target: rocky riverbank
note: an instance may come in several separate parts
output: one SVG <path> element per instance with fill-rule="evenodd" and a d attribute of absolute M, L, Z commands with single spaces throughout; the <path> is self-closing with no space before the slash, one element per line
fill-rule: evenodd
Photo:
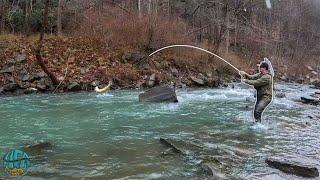
<path fill-rule="evenodd" d="M 223 86 L 226 82 L 237 81 L 237 73 L 231 70 L 226 66 L 209 65 L 208 63 L 195 62 L 177 58 L 174 56 L 155 56 L 151 58 L 148 55 L 149 52 L 133 49 L 112 49 L 93 41 L 83 39 L 69 38 L 50 38 L 45 41 L 42 55 L 46 65 L 51 72 L 56 76 L 59 81 L 59 85 L 53 86 L 51 81 L 47 74 L 38 66 L 34 52 L 36 41 L 23 38 L 15 37 L 16 38 L 2 40 L 0 44 L 0 95 L 17 95 L 41 92 L 59 92 L 82 91 L 92 91 L 96 85 L 103 86 L 110 80 L 114 81 L 113 89 L 131 89 L 150 88 L 158 85 L 169 84 L 175 84 L 177 88 L 192 87 L 214 87 Z M 308 83 L 314 87 L 320 88 L 320 81 L 318 78 L 318 67 L 307 66 L 307 75 L 294 75 L 281 72 L 277 72 L 276 80 L 280 81 L 291 82 Z M 254 73 L 256 69 L 247 69 L 248 72 Z"/>
<path fill-rule="evenodd" d="M 109 80 L 113 80 L 113 89 L 125 89 L 150 88 L 158 85 L 175 83 L 177 87 L 192 87 L 197 86 L 212 87 L 216 87 L 222 84 L 221 76 L 224 72 L 220 71 L 212 66 L 200 66 L 191 63 L 181 62 L 177 59 L 171 59 L 156 56 L 153 58 L 148 58 L 148 52 L 142 52 L 137 50 L 119 49 L 109 49 L 89 40 L 66 38 L 55 38 L 47 39 L 44 45 L 42 56 L 48 69 L 55 75 L 60 82 L 58 86 L 53 86 L 51 81 L 47 74 L 38 66 L 34 51 L 36 41 L 24 41 L 18 38 L 1 42 L 0 52 L 0 58 L 1 62 L 0 67 L 0 94 L 5 95 L 16 95 L 33 93 L 38 92 L 59 92 L 82 91 L 92 91 L 96 85 L 104 86 Z"/>

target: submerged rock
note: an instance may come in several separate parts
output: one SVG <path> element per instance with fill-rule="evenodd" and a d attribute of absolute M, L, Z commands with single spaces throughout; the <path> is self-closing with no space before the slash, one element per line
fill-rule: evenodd
<path fill-rule="evenodd" d="M 263 180 L 287 180 L 287 179 L 280 176 L 276 174 L 271 174 L 263 176 L 260 178 Z"/>
<path fill-rule="evenodd" d="M 218 167 L 216 167 L 216 165 L 212 162 L 203 162 L 201 163 L 201 167 L 208 175 L 212 176 L 213 179 L 224 179 L 226 178 L 225 173 L 224 175 Z"/>
<path fill-rule="evenodd" d="M 186 154 L 183 149 L 180 148 L 175 145 L 175 143 L 168 139 L 160 138 L 160 143 L 170 148 L 176 153 L 183 155 L 184 155 Z"/>
<path fill-rule="evenodd" d="M 278 158 L 267 158 L 265 161 L 269 166 L 280 170 L 286 173 L 291 174 L 292 174 L 303 177 L 318 177 L 319 175 L 318 169 L 315 167 L 311 167 L 313 166 L 303 163 L 295 162 L 294 160 L 290 160 Z"/>
<path fill-rule="evenodd" d="M 174 89 L 168 86 L 158 86 L 160 87 L 155 87 L 139 95 L 139 102 L 178 102 L 176 94 Z"/>
<path fill-rule="evenodd" d="M 286 97 L 285 93 L 281 92 L 277 93 L 276 93 L 275 97 L 276 95 L 276 98 L 285 98 Z"/>
<path fill-rule="evenodd" d="M 313 81 L 312 84 L 312 86 L 313 84 L 315 88 L 320 89 L 320 79 L 317 79 Z"/>
<path fill-rule="evenodd" d="M 47 150 L 52 149 L 53 145 L 49 142 L 42 142 L 37 144 L 31 145 L 29 145 L 22 148 L 23 152 L 24 151 L 30 155 L 37 155 L 41 154 L 44 150 Z"/>
<path fill-rule="evenodd" d="M 175 154 L 183 156 L 184 159 L 188 161 L 189 159 L 192 163 L 196 163 L 206 174 L 210 176 L 209 178 L 216 179 L 228 179 L 226 169 L 231 163 L 233 159 L 239 157 L 235 154 L 239 154 L 226 149 L 225 147 L 221 147 L 218 145 L 215 147 L 210 146 L 209 148 L 187 140 L 186 141 L 173 139 L 169 138 L 160 138 L 160 143 L 171 149 L 167 149 L 160 155 L 163 157 Z M 239 153 L 243 156 L 244 153 Z M 238 149 L 240 148 L 235 148 Z"/>
<path fill-rule="evenodd" d="M 311 96 L 303 96 L 305 97 L 301 97 L 302 103 L 314 105 L 319 105 L 320 103 L 320 102 L 319 98 L 315 98 Z"/>

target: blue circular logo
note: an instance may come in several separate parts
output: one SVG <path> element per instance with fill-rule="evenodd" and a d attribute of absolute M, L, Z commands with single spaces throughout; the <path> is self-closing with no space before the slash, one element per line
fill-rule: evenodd
<path fill-rule="evenodd" d="M 5 171 L 10 175 L 15 176 L 22 176 L 26 174 L 28 169 L 29 168 L 31 163 L 30 162 L 29 156 L 24 152 L 20 150 L 13 150 L 9 152 L 3 157 L 3 166 L 5 167 Z"/>

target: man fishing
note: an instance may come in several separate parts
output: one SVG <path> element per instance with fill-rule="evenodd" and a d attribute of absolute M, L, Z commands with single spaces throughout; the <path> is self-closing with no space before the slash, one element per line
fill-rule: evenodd
<path fill-rule="evenodd" d="M 250 75 L 243 71 L 241 71 L 236 67 L 221 57 L 209 51 L 202 48 L 190 45 L 183 45 L 179 44 L 181 45 L 172 45 L 166 46 L 155 51 L 150 54 L 149 56 L 151 56 L 158 52 L 169 48 L 180 47 L 191 48 L 203 51 L 212 55 L 223 61 L 227 64 L 231 66 L 233 68 L 239 73 L 241 77 L 241 81 L 247 84 L 254 86 L 257 92 L 256 101 L 254 111 L 254 116 L 255 122 L 261 122 L 261 117 L 263 112 L 266 108 L 271 102 L 273 97 L 273 80 L 274 72 L 270 61 L 266 58 L 264 58 L 263 62 L 260 64 L 259 69 L 259 73 L 258 73 L 254 75 Z"/>
<path fill-rule="evenodd" d="M 271 102 L 273 97 L 273 69 L 270 70 L 270 65 L 272 69 L 272 65 L 266 62 L 270 62 L 265 57 L 265 61 L 261 62 L 259 66 L 259 73 L 258 73 L 254 75 L 250 75 L 243 71 L 238 72 L 241 76 L 241 81 L 249 85 L 252 85 L 256 90 L 256 101 L 253 113 L 253 115 L 255 122 L 257 122 L 261 123 L 261 119 L 263 112 L 266 108 Z"/>

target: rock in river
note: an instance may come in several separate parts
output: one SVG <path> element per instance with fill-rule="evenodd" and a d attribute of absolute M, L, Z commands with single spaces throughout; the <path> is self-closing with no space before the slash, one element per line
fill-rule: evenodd
<path fill-rule="evenodd" d="M 311 96 L 303 96 L 305 97 L 301 97 L 302 103 L 315 105 L 319 105 L 320 103 L 320 102 L 319 98 L 315 98 Z"/>
<path fill-rule="evenodd" d="M 298 162 L 294 160 L 290 160 L 281 158 L 267 158 L 265 161 L 269 166 L 280 170 L 286 173 L 291 174 L 292 174 L 303 177 L 318 177 L 319 175 L 318 169 L 316 167 L 312 167 L 314 166 L 302 162 Z"/>
<path fill-rule="evenodd" d="M 52 147 L 53 147 L 51 143 L 47 142 L 41 142 L 33 145 L 29 145 L 22 148 L 22 150 L 26 152 L 30 155 L 37 155 L 41 154 L 44 150 L 52 149 Z"/>
<path fill-rule="evenodd" d="M 155 87 L 139 95 L 139 102 L 178 102 L 176 94 L 174 89 L 168 86 L 158 86 L 160 87 Z"/>
<path fill-rule="evenodd" d="M 281 92 L 275 94 L 276 98 L 285 98 L 286 97 L 285 93 Z"/>

